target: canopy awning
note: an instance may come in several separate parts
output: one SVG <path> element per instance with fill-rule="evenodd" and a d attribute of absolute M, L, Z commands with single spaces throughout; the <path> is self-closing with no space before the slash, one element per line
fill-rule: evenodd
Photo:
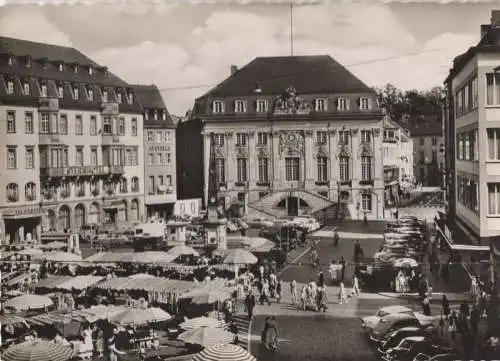
<path fill-rule="evenodd" d="M 74 277 L 68 276 L 58 276 L 50 277 L 46 279 L 39 282 L 35 287 L 42 288 L 50 288 L 66 290 L 70 290 L 75 289 L 80 290 L 85 289 L 92 286 L 96 284 L 104 279 L 104 277 L 99 276 L 83 275 Z"/>
<path fill-rule="evenodd" d="M 4 284 L 8 286 L 13 286 L 22 283 L 27 279 L 31 279 L 31 274 L 29 273 L 24 273 L 20 275 L 18 275 L 12 278 L 5 282 L 2 282 L 2 284 Z"/>
<path fill-rule="evenodd" d="M 150 278 L 138 278 L 119 277 L 107 280 L 97 285 L 97 288 L 114 290 L 118 291 L 139 290 L 143 290 L 149 292 L 154 292 L 167 293 L 172 292 L 183 293 L 194 288 L 197 285 L 193 282 L 189 281 L 174 280 L 160 277 Z"/>

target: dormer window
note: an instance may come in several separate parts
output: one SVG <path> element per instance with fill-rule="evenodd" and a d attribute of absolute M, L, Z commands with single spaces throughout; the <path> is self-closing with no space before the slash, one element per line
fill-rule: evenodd
<path fill-rule="evenodd" d="M 78 73 L 79 69 L 79 68 L 78 64 L 74 64 L 74 65 L 73 69 L 74 73 Z"/>
<path fill-rule="evenodd" d="M 118 91 L 116 94 L 116 99 L 118 104 L 121 104 L 122 102 L 122 96 L 121 92 Z"/>
<path fill-rule="evenodd" d="M 165 121 L 166 121 L 166 113 L 164 110 L 162 113 L 162 120 Z"/>
<path fill-rule="evenodd" d="M 327 104 L 326 99 L 322 98 L 318 98 L 314 100 L 315 107 L 315 111 L 320 112 L 326 111 L 327 109 Z"/>
<path fill-rule="evenodd" d="M 133 92 L 129 90 L 127 94 L 128 102 L 129 105 L 132 105 L 134 102 Z"/>
<path fill-rule="evenodd" d="M 224 112 L 224 105 L 222 101 L 216 100 L 217 101 L 213 101 L 212 109 L 213 113 L 215 113 L 219 114 Z"/>
<path fill-rule="evenodd" d="M 28 96 L 30 95 L 30 85 L 28 81 L 25 81 L 23 84 L 23 95 Z"/>
<path fill-rule="evenodd" d="M 91 77 L 94 73 L 94 70 L 92 66 L 89 66 L 88 73 Z"/>
<path fill-rule="evenodd" d="M 59 98 L 63 98 L 64 96 L 64 89 L 62 84 L 61 83 L 58 87 L 58 96 Z"/>
<path fill-rule="evenodd" d="M 156 110 L 155 110 L 153 114 L 154 120 L 157 121 L 158 119 L 158 114 Z"/>
<path fill-rule="evenodd" d="M 108 102 L 108 91 L 103 89 L 102 92 L 102 98 L 103 102 Z"/>
<path fill-rule="evenodd" d="M 246 112 L 246 102 L 243 100 L 236 100 L 235 103 L 235 112 L 238 113 L 242 113 Z"/>
<path fill-rule="evenodd" d="M 340 111 L 347 111 L 349 108 L 349 103 L 348 99 L 340 97 L 337 101 L 337 110 Z"/>
<path fill-rule="evenodd" d="M 29 56 L 27 56 L 25 60 L 25 63 L 26 67 L 29 67 L 27 68 L 31 67 L 31 57 Z"/>
<path fill-rule="evenodd" d="M 78 86 L 74 86 L 73 91 L 73 96 L 74 100 L 79 100 L 79 90 Z"/>
<path fill-rule="evenodd" d="M 88 99 L 89 101 L 93 101 L 94 99 L 94 93 L 92 88 L 91 90 L 90 86 L 87 90 L 88 95 Z"/>
<path fill-rule="evenodd" d="M 362 97 L 364 98 L 360 98 L 359 104 L 360 110 L 369 110 L 370 108 L 370 99 L 366 97 Z"/>
<path fill-rule="evenodd" d="M 11 66 L 13 65 L 13 59 L 10 55 L 8 58 L 8 65 Z"/>
<path fill-rule="evenodd" d="M 256 102 L 256 111 L 259 113 L 263 113 L 267 112 L 268 108 L 267 107 L 267 101 L 264 99 L 258 99 Z"/>
<path fill-rule="evenodd" d="M 64 69 L 64 64 L 63 63 L 59 63 L 59 66 L 58 67 L 60 72 L 62 72 Z"/>
<path fill-rule="evenodd" d="M 43 97 L 47 97 L 47 85 L 45 84 L 41 84 L 41 96 Z"/>
<path fill-rule="evenodd" d="M 8 80 L 7 83 L 7 94 L 10 95 L 14 94 L 14 81 L 10 80 Z"/>

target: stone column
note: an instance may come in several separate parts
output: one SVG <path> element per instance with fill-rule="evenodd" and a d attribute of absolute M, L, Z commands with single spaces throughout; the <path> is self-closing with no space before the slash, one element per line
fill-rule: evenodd
<path fill-rule="evenodd" d="M 18 235 L 18 241 L 20 242 L 24 242 L 25 239 L 24 226 L 20 226 L 17 233 Z"/>
<path fill-rule="evenodd" d="M 226 175 L 227 189 L 231 188 L 233 183 L 236 182 L 237 178 L 236 160 L 235 155 L 235 136 L 233 132 L 226 132 L 226 149 L 227 159 L 226 157 L 227 166 Z"/>
<path fill-rule="evenodd" d="M 279 188 L 279 184 L 281 177 L 281 165 L 282 159 L 280 154 L 279 143 L 279 132 L 274 131 L 271 133 L 272 139 L 271 138 L 272 143 L 271 164 L 271 171 L 270 178 L 273 183 L 273 188 Z"/>
<path fill-rule="evenodd" d="M 337 192 L 336 188 L 337 186 L 337 182 L 339 178 L 339 168 L 336 151 L 337 147 L 337 143 L 335 135 L 336 132 L 335 129 L 328 129 L 329 149 L 329 165 L 328 163 L 329 169 L 329 183 L 330 181 L 329 189 L 330 191 L 329 198 L 332 199 L 336 198 Z M 332 191 L 335 189 L 335 192 Z"/>
<path fill-rule="evenodd" d="M 249 170 L 249 189 L 255 185 L 257 180 L 257 174 L 258 160 L 256 152 L 256 146 L 255 131 L 249 131 L 248 134 L 248 142 L 249 152 L 248 150 L 249 158 L 248 156 L 249 164 L 248 163 Z"/>
<path fill-rule="evenodd" d="M 361 159 L 358 157 L 360 144 L 359 133 L 359 129 L 351 129 L 351 137 L 350 141 L 351 145 L 351 153 L 352 157 L 351 172 L 353 184 L 353 187 L 359 185 L 359 181 L 361 178 Z"/>
<path fill-rule="evenodd" d="M 312 188 L 314 187 L 315 179 L 317 179 L 316 158 L 314 153 L 313 155 L 313 136 L 314 132 L 309 130 L 304 132 L 304 147 L 305 145 L 304 154 L 304 168 L 303 166 L 304 173 L 304 177 L 300 180 L 304 181 L 304 185 L 306 189 Z"/>
<path fill-rule="evenodd" d="M 204 196 L 205 206 L 209 205 L 208 204 L 208 192 L 209 176 L 210 154 L 210 141 L 211 137 L 210 134 L 205 133 L 203 138 L 204 142 L 203 147 L 204 145 L 204 169 L 203 173 L 204 179 Z"/>

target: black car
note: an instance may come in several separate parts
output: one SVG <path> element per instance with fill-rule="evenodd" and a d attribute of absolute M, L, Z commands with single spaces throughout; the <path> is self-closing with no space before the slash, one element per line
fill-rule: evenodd
<path fill-rule="evenodd" d="M 432 355 L 451 354 L 458 352 L 450 346 L 446 341 L 442 340 L 432 339 L 428 339 L 428 340 L 414 344 L 410 349 L 407 354 L 402 360 L 414 360 L 415 356 L 421 353 L 428 355 Z"/>
<path fill-rule="evenodd" d="M 394 331 L 390 333 L 386 336 L 379 342 L 378 351 L 380 354 L 384 354 L 389 348 L 393 348 L 397 346 L 401 340 L 407 337 L 418 336 L 426 336 L 427 334 L 422 328 L 418 327 L 404 327 Z"/>
<path fill-rule="evenodd" d="M 461 355 L 459 354 L 454 353 L 438 354 L 431 354 L 419 353 L 414 357 L 413 361 L 461 361 L 462 359 Z"/>

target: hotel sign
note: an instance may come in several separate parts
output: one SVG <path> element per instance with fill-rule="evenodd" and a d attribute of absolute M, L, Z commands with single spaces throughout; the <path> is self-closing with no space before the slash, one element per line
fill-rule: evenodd
<path fill-rule="evenodd" d="M 152 145 L 149 147 L 149 151 L 170 151 L 170 146 L 166 145 Z"/>
<path fill-rule="evenodd" d="M 33 207 L 13 208 L 1 210 L 0 211 L 1 212 L 2 212 L 4 218 L 23 218 L 36 217 L 40 217 L 42 216 L 42 212 L 41 208 L 37 206 L 38 207 Z"/>
<path fill-rule="evenodd" d="M 80 167 L 72 167 L 64 168 L 63 176 L 76 176 L 99 175 L 103 175 L 107 174 L 111 171 L 110 170 L 108 166 L 84 166 Z"/>
<path fill-rule="evenodd" d="M 117 103 L 102 103 L 102 114 L 107 115 L 115 115 L 119 114 L 119 104 Z"/>

